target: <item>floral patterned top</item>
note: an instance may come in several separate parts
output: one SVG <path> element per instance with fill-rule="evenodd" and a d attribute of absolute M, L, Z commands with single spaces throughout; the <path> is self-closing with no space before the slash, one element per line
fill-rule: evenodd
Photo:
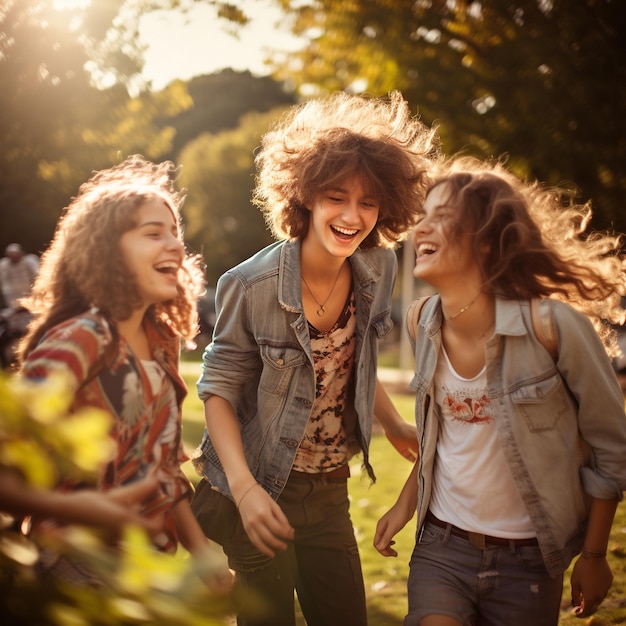
<path fill-rule="evenodd" d="M 144 322 L 156 366 L 149 373 L 121 336 L 115 362 L 110 366 L 104 364 L 105 347 L 112 341 L 112 335 L 105 318 L 95 311 L 65 321 L 49 330 L 26 359 L 21 372 L 23 376 L 33 380 L 45 378 L 55 371 L 69 373 L 75 392 L 72 410 L 87 406 L 99 408 L 109 413 L 114 419 L 111 435 L 116 443 L 115 456 L 102 471 L 97 487 L 103 490 L 133 482 L 145 476 L 150 469 L 156 467 L 161 489 L 144 504 L 144 514 L 151 515 L 165 513 L 165 532 L 154 540 L 159 549 L 172 550 L 177 544 L 174 518 L 169 513 L 173 505 L 192 493 L 191 484 L 180 467 L 187 459 L 182 443 L 181 404 L 188 390 L 178 372 L 179 340 L 166 328 L 158 328 L 154 322 Z M 73 485 L 63 484 L 61 489 L 70 489 Z M 154 381 L 154 374 L 162 380 Z"/>
<path fill-rule="evenodd" d="M 351 375 L 353 368 L 356 338 L 355 333 L 356 326 L 354 293 L 350 294 L 343 311 L 333 328 L 326 332 L 320 331 L 309 323 L 313 359 L 316 376 L 316 391 L 315 400 L 306 429 L 295 458 L 293 469 L 301 472 L 316 473 L 330 471 L 344 465 L 359 449 L 356 438 L 344 419 L 345 413 L 353 408 L 351 393 L 352 387 Z"/>

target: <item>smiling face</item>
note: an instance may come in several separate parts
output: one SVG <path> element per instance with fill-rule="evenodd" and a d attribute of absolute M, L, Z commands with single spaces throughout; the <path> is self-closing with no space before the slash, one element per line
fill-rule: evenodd
<path fill-rule="evenodd" d="M 445 182 L 431 189 L 426 198 L 423 208 L 423 217 L 413 231 L 413 241 L 416 253 L 416 264 L 413 272 L 415 277 L 424 280 L 438 289 L 445 285 L 445 281 L 450 280 L 456 282 L 469 272 L 478 267 L 472 253 L 471 232 L 467 230 L 457 233 L 457 223 L 461 217 L 461 210 L 450 201 L 450 188 Z"/>
<path fill-rule="evenodd" d="M 347 258 L 353 254 L 361 243 L 372 231 L 377 223 L 379 208 L 377 200 L 367 191 L 359 175 L 354 175 L 345 179 L 337 185 L 322 192 L 309 207 L 311 213 L 308 231 L 303 240 L 303 245 L 322 256 Z"/>
<path fill-rule="evenodd" d="M 136 216 L 136 226 L 123 234 L 120 239 L 120 250 L 128 268 L 134 277 L 145 308 L 153 304 L 170 300 L 177 296 L 178 272 L 184 258 L 184 244 L 180 241 L 178 224 L 171 210 L 162 199 L 155 197 L 139 207 Z"/>

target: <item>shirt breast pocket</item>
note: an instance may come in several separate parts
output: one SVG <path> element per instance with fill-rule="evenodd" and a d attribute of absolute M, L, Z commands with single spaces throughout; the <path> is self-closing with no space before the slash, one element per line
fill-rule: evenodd
<path fill-rule="evenodd" d="M 263 391 L 273 394 L 284 394 L 287 390 L 294 373 L 298 367 L 302 366 L 306 361 L 306 355 L 301 349 L 287 346 L 277 346 L 268 344 L 260 345 L 260 351 L 263 364 L 263 370 L 261 376 L 259 385 Z"/>
<path fill-rule="evenodd" d="M 553 430 L 559 420 L 570 408 L 570 402 L 559 374 L 555 374 L 547 379 L 539 381 L 534 381 L 519 388 L 512 393 L 512 400 L 519 412 L 523 417 L 530 431 L 535 432 Z"/>

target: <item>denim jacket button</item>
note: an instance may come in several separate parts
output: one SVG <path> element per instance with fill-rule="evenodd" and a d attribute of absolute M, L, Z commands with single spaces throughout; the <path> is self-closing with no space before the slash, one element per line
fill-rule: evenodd
<path fill-rule="evenodd" d="M 280 358 L 276 360 L 276 364 L 280 366 L 284 365 L 284 360 L 281 358 Z"/>

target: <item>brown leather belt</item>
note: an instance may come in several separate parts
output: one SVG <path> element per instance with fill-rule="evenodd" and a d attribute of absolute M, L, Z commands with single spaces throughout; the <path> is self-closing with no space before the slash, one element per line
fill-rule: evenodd
<path fill-rule="evenodd" d="M 347 464 L 326 472 L 318 472 L 312 473 L 293 470 L 291 471 L 291 475 L 301 478 L 316 480 L 341 479 L 346 479 L 350 477 L 350 469 L 348 464 Z"/>
<path fill-rule="evenodd" d="M 473 545 L 484 550 L 488 545 L 521 547 L 526 546 L 537 546 L 538 544 L 536 537 L 517 539 L 511 539 L 496 537 L 468 531 L 459 528 L 451 524 L 438 519 L 429 510 L 426 515 L 425 521 L 442 528 L 450 531 L 450 534 L 467 540 Z"/>

